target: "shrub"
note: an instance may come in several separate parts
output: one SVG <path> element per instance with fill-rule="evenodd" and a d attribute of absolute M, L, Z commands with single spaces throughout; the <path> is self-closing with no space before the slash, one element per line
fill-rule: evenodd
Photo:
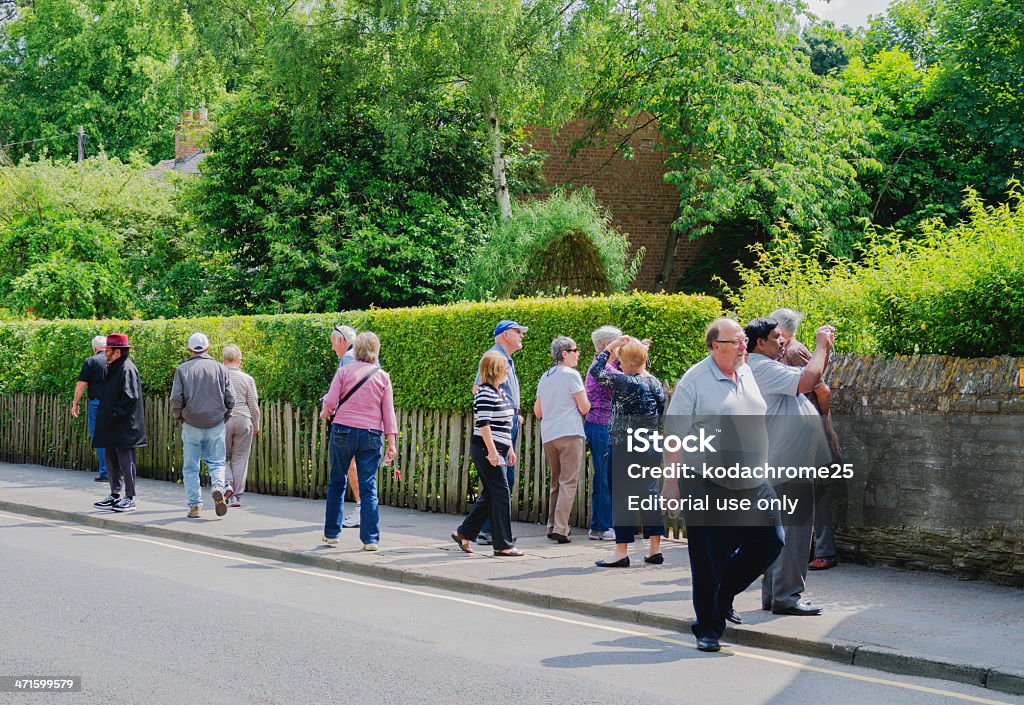
<path fill-rule="evenodd" d="M 480 355 L 493 344 L 492 330 L 498 320 L 511 317 L 530 327 L 523 350 L 515 358 L 522 385 L 524 406 L 531 405 L 536 382 L 550 365 L 549 344 L 555 335 L 570 335 L 584 351 L 591 349 L 589 335 L 598 325 L 614 324 L 633 335 L 652 338 L 651 372 L 672 384 L 690 364 L 704 356 L 703 331 L 709 321 L 721 313 L 719 301 L 707 297 L 648 295 L 619 296 L 590 298 L 530 299 L 331 314 L 290 314 L 241 317 L 130 321 L 108 320 L 11 321 L 0 323 L 0 354 L 7 364 L 0 371 L 0 394 L 35 392 L 69 395 L 82 360 L 89 354 L 89 342 L 96 333 L 125 332 L 136 347 L 133 354 L 148 394 L 168 394 L 175 366 L 189 355 L 184 347 L 189 334 L 199 329 L 210 336 L 214 354 L 225 344 L 236 343 L 243 351 L 245 369 L 256 378 L 263 398 L 294 402 L 312 402 L 325 392 L 337 362 L 327 342 L 333 325 L 342 321 L 362 330 L 375 330 L 382 340 L 381 361 L 393 378 L 398 406 L 408 408 L 468 411 L 471 403 L 471 384 Z M 579 365 L 585 367 L 591 358 L 584 354 Z"/>
<path fill-rule="evenodd" d="M 857 265 L 825 257 L 822 244 L 806 249 L 786 231 L 768 247 L 754 246 L 757 262 L 752 268 L 739 267 L 742 286 L 727 293 L 728 300 L 742 320 L 769 313 L 779 305 L 804 311 L 808 321 L 800 330 L 800 338 L 809 343 L 816 326 L 827 322 L 837 326 L 837 349 L 867 353 L 901 354 L 930 353 L 970 357 L 1024 354 L 1024 265 L 1020 255 L 1024 250 L 1024 190 L 1014 181 L 1005 204 L 986 207 L 972 191 L 965 200 L 970 219 L 949 227 L 936 220 L 922 226 L 923 237 L 909 242 L 896 231 L 871 233 L 866 242 L 863 261 Z"/>
<path fill-rule="evenodd" d="M 501 224 L 477 253 L 464 296 L 475 300 L 551 294 L 607 294 L 623 291 L 636 276 L 643 256 L 643 247 L 630 260 L 628 239 L 611 225 L 611 214 L 597 203 L 591 189 L 581 189 L 570 194 L 558 189 L 545 200 L 529 201 L 516 205 L 511 219 Z"/>

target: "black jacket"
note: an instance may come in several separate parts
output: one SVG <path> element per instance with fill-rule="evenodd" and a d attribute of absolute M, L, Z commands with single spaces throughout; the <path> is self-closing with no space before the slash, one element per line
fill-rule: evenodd
<path fill-rule="evenodd" d="M 146 435 L 141 381 L 136 367 L 129 357 L 123 357 L 108 366 L 106 386 L 98 408 L 92 447 L 99 448 L 117 448 L 140 447 L 146 445 Z"/>

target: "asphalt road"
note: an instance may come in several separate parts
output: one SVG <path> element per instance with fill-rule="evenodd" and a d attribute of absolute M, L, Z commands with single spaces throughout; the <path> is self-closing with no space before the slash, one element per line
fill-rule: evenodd
<path fill-rule="evenodd" d="M 0 513 L 0 676 L 81 676 L 81 693 L 0 693 L 0 704 L 19 703 L 182 705 L 188 703 L 274 704 L 443 703 L 610 703 L 729 705 L 763 704 L 856 705 L 963 703 L 1024 703 L 1024 699 L 951 683 L 903 677 L 743 647 L 711 655 L 698 653 L 690 636 L 425 588 L 412 587 L 287 564 L 264 561 L 176 542 Z"/>

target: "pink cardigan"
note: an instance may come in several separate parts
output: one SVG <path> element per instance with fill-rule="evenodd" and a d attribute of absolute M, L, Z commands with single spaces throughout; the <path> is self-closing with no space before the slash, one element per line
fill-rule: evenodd
<path fill-rule="evenodd" d="M 397 434 L 398 430 L 393 400 L 393 389 L 390 378 L 386 372 L 379 370 L 373 378 L 363 384 L 344 404 L 333 419 L 333 423 L 348 426 L 354 428 L 379 430 L 386 434 Z M 340 399 L 376 365 L 367 362 L 355 361 L 337 370 L 327 394 L 324 398 L 324 404 L 328 410 L 334 411 Z"/>

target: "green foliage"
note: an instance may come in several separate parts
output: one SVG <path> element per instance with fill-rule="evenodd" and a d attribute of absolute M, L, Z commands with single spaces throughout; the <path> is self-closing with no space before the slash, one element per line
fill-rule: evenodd
<path fill-rule="evenodd" d="M 1019 177 L 1024 166 L 1024 56 L 1020 39 L 1024 31 L 1024 5 L 1013 0 L 900 0 L 889 6 L 885 16 L 876 18 L 867 32 L 862 56 L 854 59 L 842 77 L 852 98 L 872 109 L 877 120 L 870 138 L 885 169 L 863 179 L 872 199 L 871 218 L 875 224 L 917 233 L 919 224 L 935 216 L 950 224 L 967 213 L 962 207 L 962 188 L 973 187 L 986 202 L 993 203 L 1002 198 L 1008 178 Z"/>
<path fill-rule="evenodd" d="M 829 322 L 837 327 L 837 350 L 894 354 L 936 353 L 968 357 L 1024 354 L 1024 244 L 1024 190 L 1014 182 L 1007 204 L 986 207 L 973 191 L 964 202 L 971 219 L 949 227 L 934 219 L 923 227 L 923 237 L 909 242 L 895 231 L 875 232 L 866 244 L 863 263 L 856 265 L 828 258 L 821 243 L 811 248 L 795 237 L 783 235 L 774 248 L 756 247 L 756 267 L 739 269 L 743 284 L 728 294 L 729 303 L 743 320 L 769 313 L 779 306 L 792 307 L 808 315 L 799 335 L 809 343 L 816 326 Z"/>
<path fill-rule="evenodd" d="M 573 336 L 583 351 L 591 349 L 589 334 L 600 325 L 613 324 L 636 336 L 653 338 L 651 368 L 660 378 L 673 383 L 690 364 L 704 356 L 703 332 L 708 322 L 721 313 L 719 301 L 704 297 L 639 295 L 584 298 L 530 299 L 402 309 L 361 311 L 337 315 L 279 315 L 139 321 L 36 321 L 0 322 L 0 355 L 6 363 L 0 371 L 0 393 L 37 392 L 69 395 L 93 335 L 124 331 L 136 347 L 132 353 L 148 394 L 168 394 L 176 365 L 188 356 L 184 343 L 196 329 L 209 334 L 215 353 L 225 344 L 238 344 L 244 352 L 244 368 L 256 378 L 263 398 L 297 402 L 313 402 L 326 391 L 338 361 L 328 343 L 332 325 L 343 322 L 378 333 L 382 341 L 381 362 L 393 379 L 399 407 L 466 411 L 471 403 L 471 386 L 480 355 L 494 343 L 491 334 L 496 321 L 510 317 L 529 327 L 523 350 L 515 358 L 523 388 L 524 404 L 530 403 L 538 378 L 550 365 L 549 343 L 557 334 Z M 581 367 L 590 360 L 584 354 Z"/>
<path fill-rule="evenodd" d="M 179 113 L 179 100 L 187 100 L 193 86 L 202 85 L 201 77 L 193 76 L 193 83 L 180 87 L 175 80 L 176 47 L 167 24 L 155 20 L 151 13 L 152 0 L 51 0 L 20 4 L 14 19 L 0 23 L 0 143 L 20 142 L 75 132 L 80 124 L 85 127 L 90 154 L 102 149 L 125 160 L 134 152 L 156 159 L 171 154 L 174 117 Z M 14 158 L 30 153 L 39 156 L 41 147 L 60 157 L 73 157 L 78 150 L 74 134 L 43 143 L 12 146 Z"/>
<path fill-rule="evenodd" d="M 622 292 L 635 277 L 642 260 L 643 248 L 630 260 L 629 243 L 623 234 L 611 226 L 611 214 L 597 203 L 590 189 L 582 189 L 569 194 L 557 189 L 547 199 L 527 201 L 516 205 L 511 219 L 501 223 L 496 231 L 478 251 L 466 286 L 465 297 L 471 299 L 506 298 L 524 295 L 539 295 L 559 293 L 582 294 Z"/>
<path fill-rule="evenodd" d="M 443 101 L 423 109 L 415 135 L 407 131 L 397 143 L 388 124 L 376 122 L 373 104 L 355 101 L 363 86 L 352 87 L 339 79 L 335 88 L 354 100 L 336 120 L 313 129 L 307 122 L 305 98 L 295 104 L 272 97 L 263 89 L 245 94 L 224 112 L 212 141 L 213 153 L 203 162 L 204 177 L 187 192 L 187 202 L 204 230 L 206 251 L 224 255 L 209 287 L 220 312 L 332 311 L 373 305 L 389 306 L 448 301 L 461 289 L 473 252 L 490 220 L 485 211 L 486 158 L 471 117 L 456 105 Z M 325 74 L 338 57 L 320 56 Z M 331 101 L 330 86 L 322 86 L 322 100 Z"/>
<path fill-rule="evenodd" d="M 629 114 L 639 108 L 655 115 L 666 144 L 666 180 L 679 188 L 681 206 L 674 227 L 679 237 L 696 238 L 724 222 L 754 222 L 771 229 L 779 219 L 788 221 L 797 233 L 822 233 L 835 253 L 849 253 L 861 230 L 857 223 L 868 203 L 857 180 L 858 175 L 877 167 L 865 138 L 865 115 L 825 77 L 816 76 L 799 48 L 798 5 L 770 0 L 755 0 L 738 5 L 728 0 L 694 1 L 659 0 L 631 13 L 620 12 L 620 25 L 609 30 L 607 45 L 623 47 L 599 68 L 606 79 L 592 97 L 590 115 L 597 131 L 608 127 L 609 105 Z M 669 284 L 675 242 L 670 240 L 657 287 Z"/>
<path fill-rule="evenodd" d="M 96 157 L 77 165 L 45 159 L 34 161 L 23 160 L 18 166 L 0 166 L 0 201 L 0 305 L 46 317 L 104 317 L 140 313 L 150 316 L 191 314 L 204 302 L 195 290 L 202 278 L 182 278 L 182 268 L 195 270 L 202 267 L 196 251 L 194 237 L 173 199 L 174 193 L 166 185 L 146 175 L 144 166 L 126 164 L 114 158 Z"/>

